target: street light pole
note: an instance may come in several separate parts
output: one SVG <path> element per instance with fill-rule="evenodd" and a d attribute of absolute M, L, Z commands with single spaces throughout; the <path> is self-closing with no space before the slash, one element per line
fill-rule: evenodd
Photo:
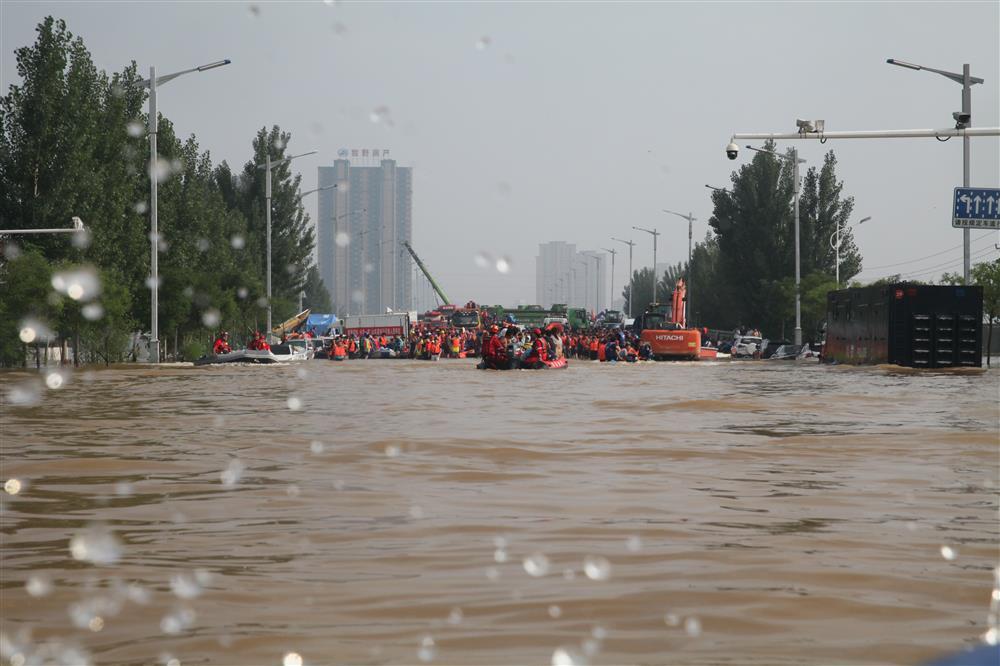
<path fill-rule="evenodd" d="M 839 273 L 840 257 L 841 235 L 841 229 L 842 227 L 846 228 L 852 225 L 842 225 L 838 223 L 836 230 L 831 236 L 830 240 L 831 246 L 835 248 L 836 252 L 836 262 L 835 273 L 836 284 L 839 289 Z M 868 216 L 859 221 L 855 226 L 859 226 L 872 218 Z M 834 244 L 834 238 L 836 238 L 836 242 Z"/>
<path fill-rule="evenodd" d="M 614 237 L 611 237 L 612 240 L 623 243 L 629 247 L 629 284 L 630 288 L 629 297 L 629 318 L 633 317 L 634 288 L 633 281 L 634 274 L 633 271 L 633 248 L 636 243 L 630 240 L 625 240 Z"/>
<path fill-rule="evenodd" d="M 267 301 L 266 336 L 271 334 L 272 324 L 272 294 L 271 245 L 271 210 L 272 188 L 272 169 L 299 157 L 315 154 L 318 151 L 311 151 L 298 155 L 292 156 L 273 162 L 271 160 L 268 146 L 265 163 L 256 167 L 265 169 L 265 197 L 266 219 L 266 297 Z"/>
<path fill-rule="evenodd" d="M 614 301 L 614 286 L 615 264 L 615 255 L 619 252 L 615 249 L 601 248 L 605 251 L 610 253 L 612 258 L 611 263 L 611 279 L 610 283 L 611 299 L 609 304 L 613 309 Z"/>
<path fill-rule="evenodd" d="M 26 229 L 0 229 L 0 235 L 20 235 L 43 234 L 73 233 L 72 234 L 83 233 L 87 232 L 80 217 L 73 216 L 72 221 L 74 226 L 67 228 Z"/>
<path fill-rule="evenodd" d="M 889 58 L 886 63 L 914 70 L 924 70 L 939 74 L 962 85 L 962 102 L 961 112 L 952 114 L 956 122 L 956 129 L 966 129 L 971 127 L 971 86 L 975 84 L 984 84 L 984 79 L 970 76 L 970 64 L 965 63 L 961 74 L 923 66 Z M 970 240 L 970 228 L 963 228 L 963 273 L 965 282 L 968 283 L 970 278 L 970 255 L 971 251 Z M 963 187 L 970 187 L 970 138 L 968 134 L 963 134 Z"/>
<path fill-rule="evenodd" d="M 653 298 L 652 302 L 656 304 L 657 276 L 656 262 L 657 246 L 657 238 L 660 233 L 654 229 L 652 230 L 635 226 L 633 226 L 632 229 L 643 231 L 652 235 L 653 239 Z"/>
<path fill-rule="evenodd" d="M 672 214 L 687 220 L 689 224 L 688 235 L 689 242 L 687 267 L 685 273 L 686 283 L 685 316 L 685 320 L 689 325 L 691 321 L 692 308 L 690 304 L 692 299 L 691 294 L 693 290 L 691 276 L 692 250 L 693 226 L 693 221 L 697 219 L 692 212 L 686 215 L 665 209 L 662 211 Z"/>
<path fill-rule="evenodd" d="M 185 74 L 205 71 L 230 64 L 230 60 L 226 59 L 189 69 L 158 77 L 155 73 L 155 67 L 151 66 L 149 79 L 137 82 L 136 86 L 149 88 L 149 109 L 147 125 L 150 147 L 150 162 L 149 166 L 150 188 L 151 289 L 151 321 L 150 362 L 158 364 L 160 357 L 158 330 L 158 289 L 159 285 L 158 266 L 158 168 L 157 138 L 158 131 L 157 87 Z"/>
<path fill-rule="evenodd" d="M 799 205 L 801 184 L 799 174 L 799 164 L 806 162 L 798 158 L 797 148 L 792 148 L 790 157 L 773 151 L 757 148 L 747 145 L 748 149 L 774 156 L 784 160 L 792 160 L 793 166 L 795 247 L 795 322 L 794 341 L 796 345 L 802 345 L 801 314 L 800 231 L 800 222 Z"/>

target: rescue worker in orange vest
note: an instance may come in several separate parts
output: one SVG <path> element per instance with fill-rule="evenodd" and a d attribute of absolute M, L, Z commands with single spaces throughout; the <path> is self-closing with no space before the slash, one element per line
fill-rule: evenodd
<path fill-rule="evenodd" d="M 252 339 L 248 346 L 249 350 L 270 351 L 270 347 L 263 335 L 259 331 L 255 331 Z"/>
<path fill-rule="evenodd" d="M 548 357 L 548 345 L 544 338 L 540 329 L 537 328 L 533 330 L 533 336 L 532 347 L 529 353 L 523 360 L 523 365 L 530 367 L 535 367 L 541 365 Z"/>
<path fill-rule="evenodd" d="M 599 360 L 599 352 L 600 344 L 596 335 L 591 340 L 589 344 L 589 352 L 591 360 Z"/>
<path fill-rule="evenodd" d="M 498 327 L 495 325 L 491 327 L 491 336 L 484 351 L 484 359 L 487 367 L 497 369 L 506 369 L 509 364 L 505 340 L 500 336 Z"/>
<path fill-rule="evenodd" d="M 344 339 L 338 337 L 333 343 L 330 356 L 330 360 L 342 361 L 347 359 L 348 355 L 347 349 L 343 340 Z"/>
<path fill-rule="evenodd" d="M 230 353 L 232 350 L 228 342 L 229 334 L 227 331 L 223 331 L 215 341 L 213 347 L 213 354 L 219 354 Z"/>

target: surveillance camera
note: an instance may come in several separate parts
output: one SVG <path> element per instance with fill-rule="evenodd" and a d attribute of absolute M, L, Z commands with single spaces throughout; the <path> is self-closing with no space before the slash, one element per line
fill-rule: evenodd
<path fill-rule="evenodd" d="M 963 129 L 968 127 L 970 123 L 971 119 L 971 113 L 953 112 L 953 118 L 956 122 L 955 129 Z"/>
<path fill-rule="evenodd" d="M 726 154 L 730 160 L 736 160 L 738 156 L 739 151 L 739 147 L 736 143 L 732 142 L 726 146 Z"/>

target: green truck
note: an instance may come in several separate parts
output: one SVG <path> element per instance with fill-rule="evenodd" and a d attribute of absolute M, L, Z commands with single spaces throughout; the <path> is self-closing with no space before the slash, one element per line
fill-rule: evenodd
<path fill-rule="evenodd" d="M 571 328 L 577 329 L 589 327 L 591 322 L 586 309 L 570 307 L 564 304 L 553 304 L 550 309 L 546 309 L 539 305 L 523 305 L 512 308 L 497 305 L 486 308 L 492 316 L 498 320 L 503 321 L 508 315 L 512 316 L 517 324 L 527 326 L 536 326 L 540 327 L 548 323 L 546 320 L 566 320 Z"/>

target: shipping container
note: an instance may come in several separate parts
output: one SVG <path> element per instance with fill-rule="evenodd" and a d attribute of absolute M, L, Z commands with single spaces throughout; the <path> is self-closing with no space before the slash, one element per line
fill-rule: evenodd
<path fill-rule="evenodd" d="M 983 344 L 982 333 L 983 297 L 982 286 L 921 285 L 906 283 L 896 283 L 828 292 L 826 341 L 823 356 L 825 362 L 857 364 L 878 364 L 885 363 L 919 368 L 981 367 Z"/>

